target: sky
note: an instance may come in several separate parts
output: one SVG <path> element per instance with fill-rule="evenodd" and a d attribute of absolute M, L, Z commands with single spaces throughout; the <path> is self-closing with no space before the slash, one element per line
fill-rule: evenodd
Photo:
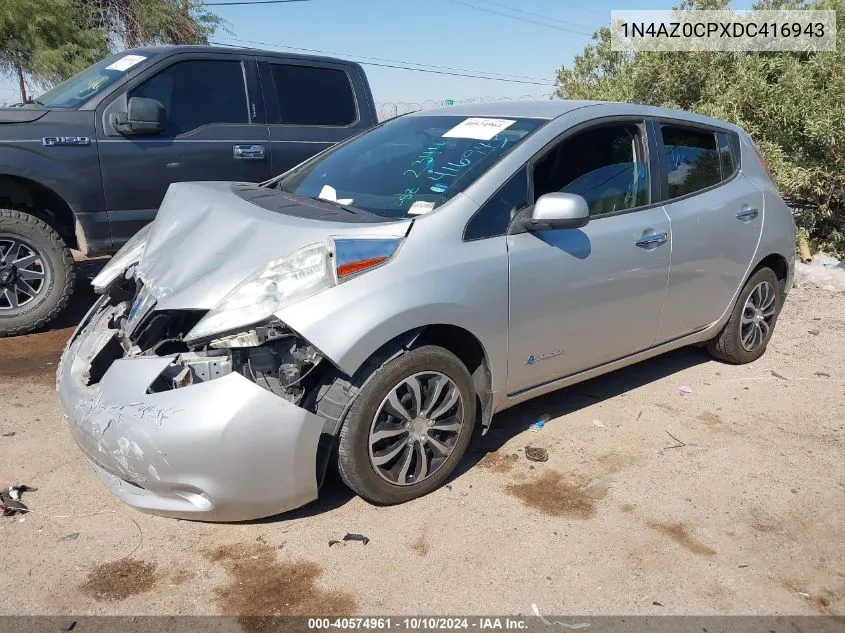
<path fill-rule="evenodd" d="M 209 6 L 228 23 L 227 32 L 219 31 L 214 42 L 296 52 L 306 49 L 348 59 L 382 65 L 364 64 L 377 104 L 419 104 L 427 107 L 444 100 L 546 98 L 553 92 L 556 69 L 568 63 L 590 43 L 590 34 L 609 21 L 611 9 L 670 9 L 678 0 L 385 0 L 308 0 L 277 4 L 224 6 Z M 419 64 L 444 67 L 442 72 L 500 77 L 493 80 L 384 67 Z M 0 102 L 17 100 L 16 82 L 5 76 L 0 83 Z M 747 8 L 751 0 L 733 1 L 733 8 Z"/>

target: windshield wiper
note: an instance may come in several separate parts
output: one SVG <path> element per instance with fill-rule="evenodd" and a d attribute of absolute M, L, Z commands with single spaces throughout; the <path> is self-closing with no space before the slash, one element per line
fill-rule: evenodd
<path fill-rule="evenodd" d="M 336 201 L 324 198 L 318 196 L 314 196 L 309 199 L 333 205 L 353 214 L 358 214 L 358 210 L 351 206 L 340 203 Z"/>

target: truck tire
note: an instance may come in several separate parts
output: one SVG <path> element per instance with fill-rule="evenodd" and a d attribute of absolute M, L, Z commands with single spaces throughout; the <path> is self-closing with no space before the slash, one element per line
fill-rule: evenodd
<path fill-rule="evenodd" d="M 0 337 L 24 334 L 43 328 L 65 309 L 73 292 L 75 281 L 75 266 L 70 250 L 62 237 L 47 223 L 25 212 L 0 208 Z"/>

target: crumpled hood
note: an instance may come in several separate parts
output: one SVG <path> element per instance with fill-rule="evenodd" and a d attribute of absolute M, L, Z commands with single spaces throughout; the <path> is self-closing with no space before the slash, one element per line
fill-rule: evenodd
<path fill-rule="evenodd" d="M 385 220 L 374 222 L 371 214 L 362 222 L 337 222 L 307 219 L 309 207 L 313 207 L 315 217 L 328 206 L 316 201 L 303 200 L 296 217 L 280 212 L 271 211 L 246 201 L 232 191 L 230 182 L 200 182 L 171 184 L 153 224 L 147 244 L 138 267 L 139 276 L 157 300 L 156 309 L 211 309 L 243 279 L 272 260 L 289 254 L 305 246 L 323 241 L 332 237 L 358 235 L 365 237 L 400 237 L 406 235 L 412 220 Z"/>

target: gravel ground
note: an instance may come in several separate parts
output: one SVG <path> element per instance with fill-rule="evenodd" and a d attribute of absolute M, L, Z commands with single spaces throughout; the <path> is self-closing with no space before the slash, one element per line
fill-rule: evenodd
<path fill-rule="evenodd" d="M 318 501 L 293 513 L 246 524 L 218 525 L 171 520 L 141 514 L 115 500 L 89 470 L 64 427 L 54 392 L 54 371 L 60 350 L 92 296 L 80 290 L 69 318 L 55 331 L 0 341 L 0 482 L 26 483 L 39 489 L 23 496 L 33 513 L 0 519 L 0 596 L 0 614 L 432 614 L 531 613 L 533 603 L 545 614 L 845 614 L 845 365 L 845 296 L 806 286 L 792 290 L 766 356 L 751 365 L 737 367 L 716 363 L 695 349 L 684 349 L 523 405 L 495 417 L 490 434 L 476 439 L 450 486 L 402 507 L 375 507 L 350 494 L 336 478 L 329 478 Z M 534 464 L 525 458 L 526 446 L 547 449 L 548 461 Z M 365 534 L 371 541 L 327 544 L 349 532 Z M 537 434 L 526 428 L 543 413 L 554 418 Z"/>

